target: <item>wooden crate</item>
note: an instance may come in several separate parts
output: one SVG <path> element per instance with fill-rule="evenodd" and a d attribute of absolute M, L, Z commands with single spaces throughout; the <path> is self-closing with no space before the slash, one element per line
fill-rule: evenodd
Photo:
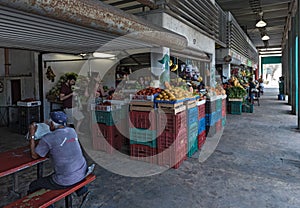
<path fill-rule="evenodd" d="M 195 100 L 188 100 L 190 101 L 185 101 L 184 104 L 186 105 L 187 109 L 193 108 L 197 106 L 197 101 Z"/>
<path fill-rule="evenodd" d="M 129 103 L 130 107 L 130 111 L 150 111 L 154 109 L 155 109 L 155 104 L 154 102 L 146 101 L 132 101 Z"/>
<path fill-rule="evenodd" d="M 182 101 L 181 103 L 168 104 L 166 103 L 160 103 L 158 104 L 158 108 L 162 110 L 166 113 L 173 114 L 175 115 L 186 110 L 186 105 L 183 105 Z"/>

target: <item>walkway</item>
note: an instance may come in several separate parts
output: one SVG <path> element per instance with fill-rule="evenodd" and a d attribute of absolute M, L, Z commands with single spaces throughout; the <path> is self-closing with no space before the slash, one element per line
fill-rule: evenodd
<path fill-rule="evenodd" d="M 207 160 L 201 163 L 195 158 L 188 158 L 179 169 L 171 169 L 160 174 L 142 178 L 126 177 L 111 173 L 100 166 L 96 166 L 95 172 L 98 177 L 96 181 L 90 185 L 91 195 L 85 207 L 92 208 L 148 208 L 152 207 L 167 208 L 189 208 L 193 207 L 202 208 L 251 208 L 255 207 L 262 208 L 268 207 L 273 208 L 300 207 L 300 132 L 296 130 L 296 116 L 289 115 L 290 107 L 286 101 L 277 101 L 277 90 L 268 89 L 261 99 L 260 106 L 255 105 L 253 113 L 244 113 L 240 115 L 227 115 L 227 124 L 216 150 Z M 0 151 L 19 145 L 23 142 L 19 135 L 6 133 L 6 129 L 0 129 Z M 0 179 L 0 206 L 11 200 L 13 196 L 7 192 L 8 177 Z M 21 173 L 22 177 L 20 181 L 27 180 L 19 187 L 25 192 L 34 170 L 26 170 Z"/>

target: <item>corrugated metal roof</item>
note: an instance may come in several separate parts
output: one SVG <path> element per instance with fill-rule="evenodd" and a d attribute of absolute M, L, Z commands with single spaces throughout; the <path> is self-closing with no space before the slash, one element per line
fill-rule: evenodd
<path fill-rule="evenodd" d="M 0 43 L 1 47 L 20 48 L 42 51 L 52 52 L 75 53 L 83 53 L 92 52 L 104 46 L 103 50 L 110 50 L 136 48 L 151 47 L 151 44 L 147 44 L 143 42 L 135 40 L 120 38 L 119 36 L 103 32 L 64 22 L 51 19 L 6 8 L 0 6 Z"/>

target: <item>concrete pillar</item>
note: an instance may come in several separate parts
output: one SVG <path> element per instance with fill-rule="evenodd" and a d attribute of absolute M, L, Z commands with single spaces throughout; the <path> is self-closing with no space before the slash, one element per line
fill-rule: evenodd
<path fill-rule="evenodd" d="M 296 61 L 295 56 L 296 58 L 295 49 L 295 39 L 296 35 L 295 31 L 295 27 L 292 27 L 291 30 L 291 34 L 290 47 L 292 54 L 291 62 L 292 78 L 292 113 L 294 115 L 296 115 L 296 88 Z M 292 25 L 294 25 L 296 24 L 295 17 L 293 17 L 292 20 Z"/>
<path fill-rule="evenodd" d="M 290 80 L 289 84 L 290 88 L 289 93 L 289 102 L 291 105 L 292 109 L 291 113 L 294 114 L 295 114 L 294 105 L 294 73 L 293 66 L 294 68 L 293 60 L 294 62 L 293 56 L 294 58 L 293 41 L 293 35 L 292 30 L 290 30 L 288 36 L 289 36 L 288 41 L 289 59 L 289 74 Z"/>
<path fill-rule="evenodd" d="M 299 52 L 299 46 L 298 42 L 299 36 L 299 13 L 297 12 L 295 16 L 294 26 L 293 28 L 295 36 L 294 37 L 295 45 L 294 43 L 295 59 L 295 111 L 296 115 L 298 115 L 299 99 L 299 92 L 298 94 L 299 88 L 299 78 L 298 80 L 299 72 L 299 58 L 298 60 Z"/>
<path fill-rule="evenodd" d="M 223 63 L 222 70 L 222 75 L 228 78 L 222 80 L 225 82 L 228 81 L 230 79 L 231 75 L 231 71 L 230 67 L 231 69 L 231 64 L 227 63 L 225 63 L 224 65 Z"/>
<path fill-rule="evenodd" d="M 159 79 L 159 85 L 161 88 L 165 88 L 164 83 L 166 82 L 170 82 L 170 72 L 169 68 L 170 54 L 170 49 L 165 47 L 160 47 L 162 48 L 155 48 L 151 49 L 151 71 L 157 78 L 158 81 Z"/>
<path fill-rule="evenodd" d="M 299 130 L 300 128 L 300 101 L 299 97 L 300 93 L 300 89 L 299 85 L 300 75 L 299 71 L 300 65 L 300 54 L 298 51 L 298 78 L 297 76 L 298 80 L 298 107 L 297 105 L 298 111 L 298 115 L 297 124 Z M 299 25 L 300 21 L 300 13 L 299 15 L 300 9 L 300 0 L 298 0 L 297 5 L 297 24 L 298 22 L 297 26 L 298 42 L 298 48 L 300 45 L 299 35 L 300 33 L 300 29 Z"/>

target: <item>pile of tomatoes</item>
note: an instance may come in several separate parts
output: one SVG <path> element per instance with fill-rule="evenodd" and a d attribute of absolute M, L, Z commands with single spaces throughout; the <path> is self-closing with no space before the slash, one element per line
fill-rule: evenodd
<path fill-rule="evenodd" d="M 146 95 L 148 96 L 156 94 L 161 92 L 162 89 L 159 88 L 149 87 L 148 88 L 141 90 L 140 89 L 137 93 L 136 91 L 136 95 Z"/>

